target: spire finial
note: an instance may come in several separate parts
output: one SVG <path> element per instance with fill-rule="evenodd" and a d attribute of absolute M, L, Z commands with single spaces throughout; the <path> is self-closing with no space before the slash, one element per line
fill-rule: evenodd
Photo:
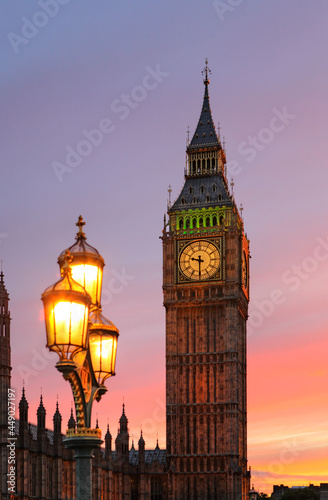
<path fill-rule="evenodd" d="M 241 215 L 241 219 L 243 219 L 242 214 L 243 216 L 243 211 L 244 209 L 242 204 L 241 202 L 240 209 Z"/>
<path fill-rule="evenodd" d="M 232 195 L 233 197 L 234 191 L 233 193 L 234 185 L 234 181 L 232 177 L 231 179 L 231 183 Z"/>
<path fill-rule="evenodd" d="M 3 260 L 1 260 L 1 267 L 0 278 L 0 282 L 2 283 L 4 282 L 3 277 L 4 279 L 3 268 Z"/>
<path fill-rule="evenodd" d="M 81 239 L 85 240 L 86 239 L 85 234 L 83 231 L 83 227 L 85 224 L 84 220 L 83 222 L 83 217 L 80 215 L 78 218 L 78 222 L 75 224 L 79 229 L 78 233 L 76 235 L 76 239 Z"/>
<path fill-rule="evenodd" d="M 186 140 L 187 144 L 187 148 L 189 146 L 190 142 L 190 128 L 188 124 L 187 131 L 187 142 Z"/>
<path fill-rule="evenodd" d="M 221 126 L 219 121 L 218 123 L 218 137 L 221 142 Z"/>
<path fill-rule="evenodd" d="M 169 197 L 168 200 L 168 209 L 172 208 L 171 207 L 171 194 L 172 192 L 171 185 L 169 185 L 168 192 Z"/>
<path fill-rule="evenodd" d="M 205 77 L 204 82 L 205 85 L 208 85 L 210 82 L 208 78 L 208 75 L 211 74 L 211 71 L 208 66 L 208 60 L 206 57 L 205 62 L 205 66 L 203 70 L 202 69 L 202 73 Z"/>

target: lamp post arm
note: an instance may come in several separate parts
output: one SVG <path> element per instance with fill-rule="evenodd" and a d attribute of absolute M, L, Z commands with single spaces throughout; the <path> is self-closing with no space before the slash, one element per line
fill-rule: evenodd
<path fill-rule="evenodd" d="M 83 366 L 76 368 L 72 362 L 65 360 L 59 361 L 55 367 L 63 374 L 64 379 L 69 381 L 71 385 L 74 400 L 77 424 L 77 428 L 91 428 L 91 416 L 92 406 L 94 399 L 100 402 L 101 397 L 107 390 L 105 386 L 100 386 L 96 380 L 92 366 L 90 355 L 88 350 Z"/>

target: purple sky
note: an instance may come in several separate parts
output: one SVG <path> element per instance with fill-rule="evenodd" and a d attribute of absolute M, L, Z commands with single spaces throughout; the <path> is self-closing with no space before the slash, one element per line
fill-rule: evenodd
<path fill-rule="evenodd" d="M 271 482 L 287 480 L 298 469 L 305 484 L 309 473 L 325 478 L 321 466 L 303 471 L 301 464 L 319 461 L 323 443 L 327 443 L 327 327 L 328 239 L 327 216 L 327 27 L 328 5 L 325 0 L 295 0 L 270 2 L 241 0 L 160 2 L 66 1 L 43 0 L 26 2 L 14 0 L 2 4 L 0 13 L 1 45 L 1 191 L 0 250 L 6 285 L 11 297 L 13 385 L 20 394 L 24 377 L 32 422 L 35 417 L 41 386 L 47 411 L 47 425 L 51 426 L 57 393 L 65 426 L 69 417 L 71 390 L 54 367 L 56 359 L 47 359 L 44 354 L 45 332 L 41 319 L 41 292 L 58 278 L 57 256 L 74 242 L 78 214 L 83 214 L 88 242 L 97 248 L 105 260 L 103 313 L 120 329 L 116 377 L 107 382 L 108 393 L 94 409 L 104 430 L 108 418 L 114 438 L 124 395 L 131 433 L 137 440 L 141 424 L 146 430 L 146 445 L 153 446 L 157 432 L 164 448 L 164 333 L 165 329 L 161 285 L 162 258 L 160 237 L 169 183 L 176 198 L 182 186 L 187 125 L 193 133 L 201 109 L 203 90 L 201 71 L 207 56 L 212 73 L 209 91 L 214 122 L 220 121 L 226 144 L 229 180 L 233 176 L 235 199 L 244 206 L 245 227 L 251 242 L 251 297 L 249 347 L 249 456 L 256 482 L 267 476 L 263 489 Z M 306 436 L 315 431 L 319 433 L 316 439 L 303 441 L 293 463 L 271 470 L 269 464 L 280 458 L 283 440 L 297 435 Z M 53 165 L 65 164 L 68 150 L 87 152 L 74 168 L 56 174 Z M 97 134 L 98 144 L 90 147 L 83 143 L 91 130 L 106 126 L 107 133 Z M 265 457 L 259 448 L 269 439 Z"/>

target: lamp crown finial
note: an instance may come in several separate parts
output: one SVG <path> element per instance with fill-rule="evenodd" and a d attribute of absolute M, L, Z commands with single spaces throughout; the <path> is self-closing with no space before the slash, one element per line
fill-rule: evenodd
<path fill-rule="evenodd" d="M 70 263 L 72 262 L 73 258 L 69 250 L 70 249 L 66 249 L 63 258 L 63 263 L 61 269 L 62 275 L 65 276 L 71 276 L 71 270 Z"/>
<path fill-rule="evenodd" d="M 81 214 L 78 218 L 78 222 L 75 224 L 79 229 L 78 233 L 76 235 L 76 239 L 81 239 L 85 240 L 86 238 L 85 234 L 83 231 L 83 227 L 86 223 L 83 220 L 83 218 Z"/>

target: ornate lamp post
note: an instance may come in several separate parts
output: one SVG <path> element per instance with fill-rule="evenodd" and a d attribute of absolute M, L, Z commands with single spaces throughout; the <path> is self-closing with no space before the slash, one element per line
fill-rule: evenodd
<path fill-rule="evenodd" d="M 81 216 L 76 224 L 79 228 L 75 243 L 59 255 L 58 262 L 61 272 L 61 279 L 46 289 L 42 295 L 42 300 L 44 305 L 47 340 L 47 348 L 58 353 L 59 357 L 56 367 L 71 384 L 75 404 L 77 428 L 68 430 L 64 442 L 66 447 L 75 449 L 76 467 L 76 491 L 78 500 L 92 500 L 92 467 L 93 449 L 102 443 L 100 429 L 91 429 L 91 409 L 95 398 L 98 402 L 107 390 L 104 384 L 105 379 L 115 374 L 117 343 L 119 332 L 113 323 L 103 316 L 101 310 L 101 295 L 104 260 L 96 249 L 87 244 L 85 235 L 82 229 L 85 224 Z"/>

